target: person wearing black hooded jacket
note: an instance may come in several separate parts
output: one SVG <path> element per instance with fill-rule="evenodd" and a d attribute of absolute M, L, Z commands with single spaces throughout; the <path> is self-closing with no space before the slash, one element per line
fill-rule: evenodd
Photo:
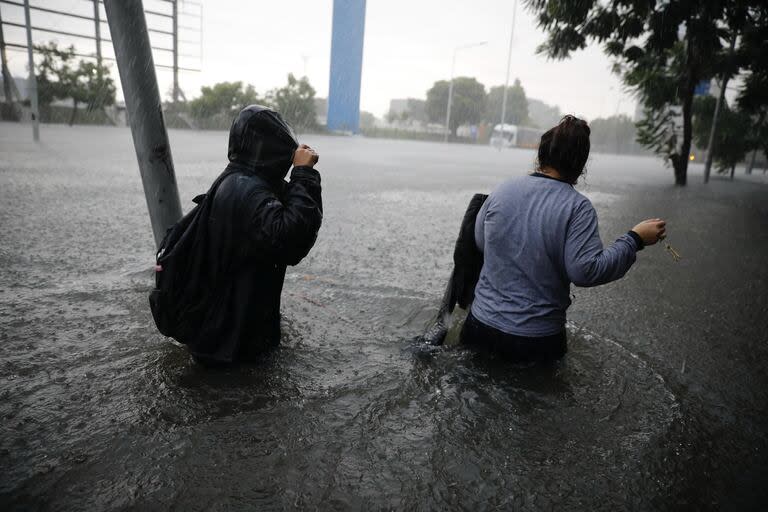
<path fill-rule="evenodd" d="M 322 220 L 321 175 L 313 168 L 319 157 L 309 146 L 299 145 L 291 129 L 277 112 L 262 106 L 252 105 L 242 110 L 233 122 L 230 132 L 228 154 L 229 163 L 223 179 L 214 193 L 207 223 L 207 288 L 209 292 L 204 320 L 198 334 L 186 344 L 195 359 L 204 363 L 226 363 L 247 359 L 279 344 L 281 294 L 287 265 L 296 265 L 307 255 L 315 242 Z M 292 164 L 290 182 L 284 180 Z"/>

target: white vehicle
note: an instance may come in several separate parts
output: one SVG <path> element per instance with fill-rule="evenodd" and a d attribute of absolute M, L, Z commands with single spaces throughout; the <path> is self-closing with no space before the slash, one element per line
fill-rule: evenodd
<path fill-rule="evenodd" d="M 512 147 L 535 148 L 537 147 L 541 136 L 544 132 L 544 130 L 529 127 L 507 124 L 497 124 L 494 127 L 490 140 L 490 145 L 497 147 Z"/>

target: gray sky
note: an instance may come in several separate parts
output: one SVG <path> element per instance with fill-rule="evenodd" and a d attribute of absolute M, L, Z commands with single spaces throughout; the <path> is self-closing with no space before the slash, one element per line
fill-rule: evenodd
<path fill-rule="evenodd" d="M 456 75 L 476 76 L 487 88 L 504 83 L 510 29 L 514 2 L 510 0 L 367 0 L 361 108 L 380 116 L 387 112 L 390 99 L 410 97 L 424 98 L 427 90 L 437 80 L 449 78 L 454 47 L 487 40 L 487 45 L 459 51 L 456 63 Z M 202 68 L 202 72 L 182 72 L 180 83 L 189 98 L 197 96 L 200 86 L 222 81 L 240 80 L 253 84 L 259 93 L 284 84 L 288 73 L 307 74 L 319 96 L 327 96 L 328 89 L 332 19 L 332 0 L 203 0 L 202 44 L 184 43 L 181 51 L 194 56 L 182 58 L 182 65 Z M 511 81 L 518 77 L 529 96 L 559 106 L 562 111 L 592 118 L 611 115 L 617 111 L 633 115 L 636 100 L 621 91 L 620 80 L 609 71 L 610 63 L 598 47 L 592 46 L 565 61 L 549 61 L 534 52 L 545 36 L 536 28 L 533 16 L 519 4 L 512 55 Z M 64 30 L 89 31 L 87 22 L 52 17 L 34 12 L 34 23 Z M 93 13 L 90 2 L 85 0 L 32 0 L 32 5 L 51 6 L 85 14 Z M 94 52 L 91 42 L 38 32 L 34 35 L 37 43 L 55 39 L 65 44 L 75 43 L 84 54 Z M 12 72 L 25 75 L 25 55 L 10 51 Z M 169 70 L 157 69 L 161 92 L 166 93 L 172 87 Z M 156 0 L 144 0 L 145 8 L 168 11 L 167 4 Z M 1 7 L 4 19 L 17 18 L 20 12 L 4 3 Z M 153 45 L 171 46 L 166 35 L 152 33 Z M 23 39 L 23 30 L 6 29 L 6 40 Z M 161 17 L 148 17 L 149 24 L 162 29 L 167 20 Z M 155 63 L 170 63 L 169 53 L 160 51 L 156 53 Z M 182 19 L 182 25 L 194 26 L 200 22 L 196 17 Z M 182 11 L 197 12 L 197 7 L 180 1 Z M 180 39 L 199 40 L 195 31 L 188 31 Z M 196 58 L 202 48 L 202 60 Z"/>

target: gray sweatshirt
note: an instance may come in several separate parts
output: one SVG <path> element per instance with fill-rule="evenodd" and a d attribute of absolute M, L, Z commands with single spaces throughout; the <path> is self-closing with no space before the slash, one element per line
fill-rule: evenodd
<path fill-rule="evenodd" d="M 475 292 L 475 298 L 471 308 L 472 314 L 483 323 L 509 334 L 531 337 L 549 336 L 564 329 L 567 308 L 570 304 L 570 284 L 587 287 L 611 282 L 624 276 L 636 259 L 636 252 L 642 248 L 638 238 L 628 234 L 621 235 L 611 246 L 604 249 L 598 231 L 597 215 L 590 201 L 567 183 L 538 174 L 507 180 L 492 192 L 478 214 L 475 226 L 475 237 L 478 247 L 484 254 L 484 263 Z"/>

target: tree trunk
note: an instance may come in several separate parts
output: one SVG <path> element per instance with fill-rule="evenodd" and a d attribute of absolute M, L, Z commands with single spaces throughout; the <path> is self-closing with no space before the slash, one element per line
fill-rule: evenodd
<path fill-rule="evenodd" d="M 674 156 L 672 160 L 675 177 L 675 185 L 684 187 L 687 183 L 687 169 L 688 165 L 692 139 L 692 117 L 693 87 L 688 88 L 684 93 L 682 113 L 683 129 L 683 139 L 679 150 L 679 154 Z"/>
<path fill-rule="evenodd" d="M 751 158 L 750 162 L 747 168 L 746 169 L 746 173 L 747 175 L 751 175 L 754 167 L 755 165 L 756 157 L 758 150 L 759 149 L 754 149 Z"/>
<path fill-rule="evenodd" d="M 69 120 L 69 126 L 72 126 L 75 120 L 75 119 L 77 112 L 78 103 L 77 101 L 73 101 L 73 107 L 71 116 Z"/>
<path fill-rule="evenodd" d="M 735 170 L 736 164 L 732 164 L 731 170 L 730 173 L 730 180 L 733 181 L 735 173 Z"/>
<path fill-rule="evenodd" d="M 685 186 L 687 182 L 687 169 L 689 161 L 692 137 L 692 106 L 695 88 L 697 81 L 697 68 L 694 59 L 694 43 L 690 38 L 691 31 L 687 30 L 688 36 L 686 43 L 686 75 L 682 85 L 682 105 L 683 139 L 677 156 L 672 158 L 675 177 L 675 185 L 680 186 Z"/>

